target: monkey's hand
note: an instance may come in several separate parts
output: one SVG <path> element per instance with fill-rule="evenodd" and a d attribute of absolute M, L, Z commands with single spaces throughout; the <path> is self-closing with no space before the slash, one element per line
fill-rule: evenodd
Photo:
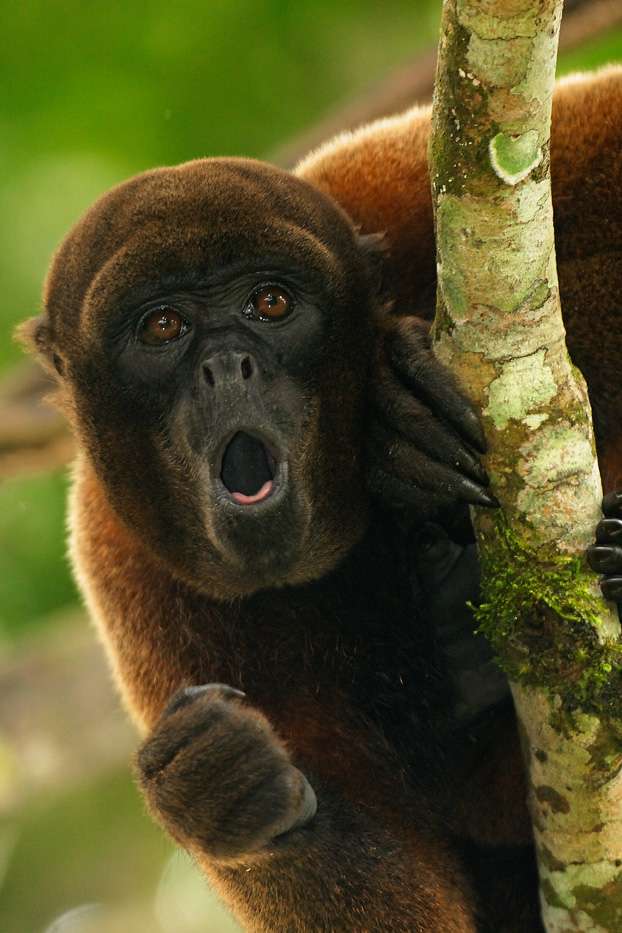
<path fill-rule="evenodd" d="M 408 508 L 429 515 L 435 507 L 448 505 L 458 500 L 485 506 L 497 506 L 498 502 L 488 489 L 488 478 L 478 459 L 478 452 L 485 452 L 486 442 L 477 414 L 459 389 L 452 374 L 437 360 L 430 346 L 428 323 L 414 316 L 396 317 L 386 315 L 382 321 L 384 338 L 378 350 L 371 377 L 367 461 L 368 485 L 386 504 Z"/>
<path fill-rule="evenodd" d="M 622 604 L 622 491 L 616 491 L 608 494 L 603 498 L 602 509 L 604 517 L 596 527 L 596 542 L 587 549 L 588 562 L 593 570 L 603 575 L 600 580 L 600 585 L 604 598 Z"/>
<path fill-rule="evenodd" d="M 186 688 L 176 693 L 138 754 L 136 765 L 139 782 L 152 812 L 173 838 L 182 845 L 203 852 L 214 859 L 232 861 L 265 850 L 273 839 L 305 824 L 316 814 L 316 800 L 314 792 L 301 772 L 292 765 L 287 752 L 264 717 L 241 702 L 244 694 L 226 685 L 213 684 Z"/>

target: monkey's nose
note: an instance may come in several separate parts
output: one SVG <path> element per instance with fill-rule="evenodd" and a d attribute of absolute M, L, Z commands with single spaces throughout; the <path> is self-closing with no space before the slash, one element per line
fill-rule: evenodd
<path fill-rule="evenodd" d="M 205 381 L 209 386 L 216 388 L 227 383 L 246 382 L 253 377 L 255 370 L 254 364 L 249 354 L 242 351 L 215 354 L 203 361 L 202 368 Z"/>

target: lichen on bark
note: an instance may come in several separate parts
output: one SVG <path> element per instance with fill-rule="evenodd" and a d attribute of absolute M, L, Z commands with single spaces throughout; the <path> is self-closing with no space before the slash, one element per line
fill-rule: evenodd
<path fill-rule="evenodd" d="M 601 492 L 586 387 L 567 357 L 557 283 L 549 173 L 549 131 L 561 0 L 444 0 L 430 155 L 437 244 L 439 295 L 435 333 L 437 355 L 454 370 L 480 410 L 489 445 L 485 463 L 502 512 L 474 511 L 474 523 L 483 571 L 483 604 L 478 617 L 511 680 L 530 779 L 530 800 L 541 866 L 543 914 L 548 931 L 601 930 L 612 933 L 622 929 L 622 777 L 622 760 L 617 751 L 622 733 L 622 668 L 618 614 L 600 600 L 596 577 L 587 568 L 585 553 L 600 515 Z"/>

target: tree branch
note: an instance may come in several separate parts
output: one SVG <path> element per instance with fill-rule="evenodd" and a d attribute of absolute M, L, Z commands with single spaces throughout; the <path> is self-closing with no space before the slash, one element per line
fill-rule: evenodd
<path fill-rule="evenodd" d="M 600 514 L 601 492 L 586 387 L 566 353 L 556 273 L 549 171 L 549 126 L 562 0 L 444 0 L 430 156 L 437 243 L 439 297 L 435 327 L 438 356 L 456 372 L 481 411 L 489 444 L 486 466 L 503 509 L 496 514 L 475 511 L 474 522 L 482 566 L 484 603 L 478 617 L 511 680 L 530 780 L 530 803 L 541 871 L 543 916 L 550 933 L 574 930 L 616 931 L 622 928 L 622 868 L 620 720 L 621 674 L 618 613 L 598 599 L 597 581 L 584 556 Z"/>

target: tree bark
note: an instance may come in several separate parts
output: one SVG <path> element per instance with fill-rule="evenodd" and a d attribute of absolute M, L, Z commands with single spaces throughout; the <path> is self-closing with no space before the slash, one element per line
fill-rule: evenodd
<path fill-rule="evenodd" d="M 511 681 L 529 778 L 530 803 L 540 867 L 543 917 L 548 933 L 586 930 L 611 933 L 622 930 L 622 692 L 620 630 L 616 609 L 600 600 L 596 576 L 588 569 L 584 555 L 600 515 L 601 491 L 586 387 L 566 352 L 557 283 L 549 173 L 549 133 L 561 0 L 444 0 L 430 156 L 436 231 L 439 290 L 435 336 L 438 356 L 454 370 L 481 411 L 489 446 L 485 463 L 502 508 L 494 513 L 475 508 L 473 516 L 483 574 L 483 603 L 477 615 Z"/>

